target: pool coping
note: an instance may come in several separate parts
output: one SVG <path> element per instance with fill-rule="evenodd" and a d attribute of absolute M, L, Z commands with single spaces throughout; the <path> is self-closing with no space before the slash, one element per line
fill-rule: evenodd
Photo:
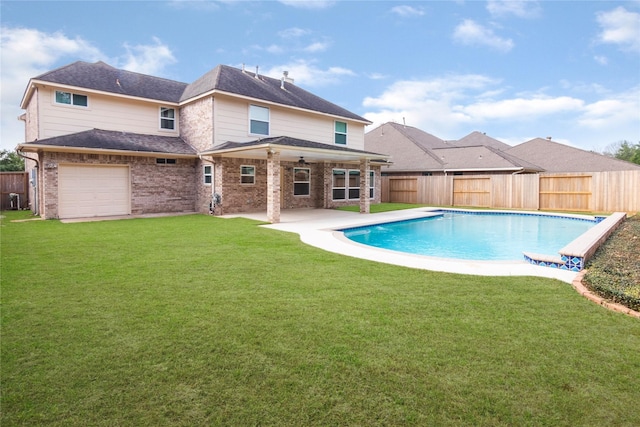
<path fill-rule="evenodd" d="M 410 254 L 363 245 L 348 239 L 338 230 L 395 221 L 415 219 L 444 211 L 477 212 L 534 215 L 543 216 L 560 216 L 595 220 L 593 216 L 577 214 L 563 214 L 533 211 L 483 210 L 469 210 L 453 208 L 429 207 L 411 209 L 365 215 L 357 213 L 331 210 L 319 210 L 321 214 L 300 215 L 296 220 L 272 224 L 263 225 L 263 227 L 297 233 L 304 243 L 332 252 L 348 256 L 412 268 L 451 273 L 487 276 L 535 276 L 556 279 L 572 284 L 578 272 L 567 269 L 553 268 L 528 262 L 523 257 L 523 261 L 484 261 L 443 258 Z M 592 242 L 595 235 L 600 244 L 613 230 L 604 229 L 608 222 L 596 231 L 583 240 Z M 577 248 L 579 243 L 574 243 L 569 244 Z"/>

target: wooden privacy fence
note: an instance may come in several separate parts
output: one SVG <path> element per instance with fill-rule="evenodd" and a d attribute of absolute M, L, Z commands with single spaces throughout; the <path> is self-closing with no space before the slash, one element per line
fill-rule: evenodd
<path fill-rule="evenodd" d="M 16 209 L 20 208 L 21 209 L 27 208 L 29 204 L 28 195 L 29 188 L 28 185 L 28 173 L 24 172 L 0 172 L 0 210 Z M 12 199 L 11 194 L 16 194 L 18 196 Z M 19 200 L 19 207 L 18 204 L 18 198 Z"/>
<path fill-rule="evenodd" d="M 589 211 L 594 212 L 640 212 L 640 171 L 613 171 L 609 172 L 577 173 L 517 174 L 454 176 L 382 176 L 382 201 L 436 205 L 541 210 Z"/>

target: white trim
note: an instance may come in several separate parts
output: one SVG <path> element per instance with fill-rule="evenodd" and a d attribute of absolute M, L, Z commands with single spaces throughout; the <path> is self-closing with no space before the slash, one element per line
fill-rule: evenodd
<path fill-rule="evenodd" d="M 256 166 L 254 165 L 240 165 L 240 185 L 255 185 L 256 177 Z M 247 176 L 251 176 L 253 178 L 253 182 L 249 183 L 242 182 L 242 178 Z M 253 170 L 253 174 L 243 174 L 243 168 L 252 168 Z"/>

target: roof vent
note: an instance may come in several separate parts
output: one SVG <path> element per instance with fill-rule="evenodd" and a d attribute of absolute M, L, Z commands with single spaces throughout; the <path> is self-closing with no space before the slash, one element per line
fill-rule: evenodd
<path fill-rule="evenodd" d="M 290 77 L 289 76 L 289 72 L 287 71 L 283 71 L 283 78 L 285 82 L 293 84 L 294 83 L 294 79 Z"/>
<path fill-rule="evenodd" d="M 547 136 L 546 139 L 550 141 L 552 140 L 552 137 L 551 136 Z"/>
<path fill-rule="evenodd" d="M 259 79 L 259 66 L 256 65 L 256 69 L 255 76 L 256 79 Z"/>

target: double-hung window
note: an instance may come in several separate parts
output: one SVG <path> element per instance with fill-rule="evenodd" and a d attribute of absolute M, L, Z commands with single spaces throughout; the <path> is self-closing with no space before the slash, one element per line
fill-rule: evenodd
<path fill-rule="evenodd" d="M 347 123 L 338 121 L 335 121 L 335 127 L 334 140 L 335 144 L 344 145 L 348 144 L 347 143 Z"/>
<path fill-rule="evenodd" d="M 360 170 L 348 170 L 349 174 L 348 191 L 349 199 L 359 199 L 360 195 Z"/>
<path fill-rule="evenodd" d="M 264 135 L 269 136 L 269 131 L 270 115 L 269 108 L 254 105 L 249 105 L 250 134 L 260 135 Z"/>
<path fill-rule="evenodd" d="M 240 180 L 241 184 L 254 184 L 255 182 L 255 166 L 248 166 L 244 165 L 242 166 L 241 167 L 240 176 Z"/>
<path fill-rule="evenodd" d="M 374 171 L 369 171 L 369 179 L 370 177 L 369 184 L 369 197 L 370 199 L 374 199 L 375 197 L 375 175 Z"/>
<path fill-rule="evenodd" d="M 175 130 L 175 108 L 161 107 L 160 110 L 160 128 L 168 130 Z"/>
<path fill-rule="evenodd" d="M 86 95 L 82 95 L 74 93 L 61 91 L 55 91 L 55 101 L 57 104 L 74 105 L 74 106 L 87 107 L 88 105 L 88 98 Z"/>
<path fill-rule="evenodd" d="M 294 196 L 310 196 L 310 168 L 294 168 Z"/>
<path fill-rule="evenodd" d="M 361 177 L 360 170 L 354 169 L 355 170 L 334 169 L 332 176 L 332 196 L 333 200 L 356 200 L 360 198 L 360 189 Z M 369 187 L 369 197 L 374 199 L 375 179 L 375 175 L 373 171 L 369 171 L 370 182 Z"/>
<path fill-rule="evenodd" d="M 346 170 L 340 169 L 334 169 L 332 176 L 332 196 L 333 200 L 346 200 Z"/>
<path fill-rule="evenodd" d="M 208 185 L 212 184 L 213 180 L 213 166 L 211 165 L 204 165 L 203 168 L 203 180 L 204 184 Z"/>

